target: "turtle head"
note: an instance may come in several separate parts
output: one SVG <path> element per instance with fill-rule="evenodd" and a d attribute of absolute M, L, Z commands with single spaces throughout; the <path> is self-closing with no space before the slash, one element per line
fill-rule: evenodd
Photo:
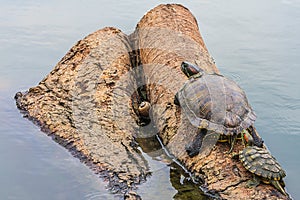
<path fill-rule="evenodd" d="M 203 71 L 202 69 L 201 69 L 197 66 L 188 62 L 184 61 L 183 61 L 181 65 L 181 70 L 188 78 Z"/>
<path fill-rule="evenodd" d="M 251 135 L 247 129 L 245 129 L 240 133 L 242 134 L 242 138 L 246 146 L 253 146 L 254 142 L 252 135 Z"/>

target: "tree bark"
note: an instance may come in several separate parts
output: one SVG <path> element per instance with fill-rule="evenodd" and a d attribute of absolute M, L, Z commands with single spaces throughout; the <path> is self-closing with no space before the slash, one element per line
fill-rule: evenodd
<path fill-rule="evenodd" d="M 185 147 L 196 136 L 197 128 L 192 126 L 181 112 L 180 108 L 173 103 L 175 94 L 187 79 L 180 69 L 180 65 L 182 61 L 188 61 L 196 64 L 208 72 L 219 72 L 205 45 L 201 36 L 199 30 L 196 20 L 189 10 L 180 5 L 172 4 L 160 5 L 150 11 L 141 19 L 136 28 L 135 35 L 135 44 L 139 54 L 140 63 L 142 64 L 148 93 L 147 95 L 152 105 L 151 117 L 158 130 L 158 134 L 168 151 L 190 171 L 196 176 L 203 180 L 203 187 L 206 192 L 212 194 L 221 199 L 288 199 L 288 197 L 283 195 L 272 186 L 265 184 L 261 184 L 255 188 L 246 188 L 245 183 L 253 176 L 242 165 L 238 160 L 232 159 L 230 155 L 226 153 L 229 149 L 229 144 L 225 143 L 217 143 L 211 153 L 207 156 L 200 155 L 190 158 L 185 151 Z M 234 152 L 237 152 L 243 148 L 240 140 L 234 148 Z"/>

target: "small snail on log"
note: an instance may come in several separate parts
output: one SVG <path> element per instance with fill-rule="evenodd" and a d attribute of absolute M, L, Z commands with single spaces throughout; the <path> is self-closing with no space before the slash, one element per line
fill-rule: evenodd
<path fill-rule="evenodd" d="M 138 109 L 139 114 L 143 117 L 149 117 L 149 113 L 151 106 L 151 104 L 149 102 L 145 101 L 144 101 L 140 103 Z"/>

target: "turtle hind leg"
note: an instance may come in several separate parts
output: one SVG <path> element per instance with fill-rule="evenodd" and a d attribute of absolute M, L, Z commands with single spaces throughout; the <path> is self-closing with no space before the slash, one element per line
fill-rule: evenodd
<path fill-rule="evenodd" d="M 251 135 L 253 139 L 253 142 L 255 146 L 261 147 L 263 146 L 263 142 L 264 142 L 262 138 L 260 137 L 259 136 L 255 128 L 256 127 L 251 126 L 249 127 Z"/>
<path fill-rule="evenodd" d="M 232 138 L 232 142 L 230 139 L 230 146 L 231 144 L 230 150 L 226 153 L 230 154 L 233 150 L 233 148 L 237 138 L 237 134 L 233 134 L 235 135 L 231 136 Z"/>
<path fill-rule="evenodd" d="M 205 129 L 200 129 L 197 134 L 193 141 L 188 144 L 185 148 L 187 152 L 190 157 L 193 157 L 199 154 L 203 139 L 207 132 L 207 130 Z"/>
<path fill-rule="evenodd" d="M 281 185 L 279 181 L 271 180 L 270 182 L 276 189 L 282 193 L 282 194 L 287 195 L 285 191 Z"/>
<path fill-rule="evenodd" d="M 248 181 L 247 180 L 246 187 L 250 188 L 254 188 L 260 184 L 260 178 L 254 175 L 253 174 L 253 178 Z"/>

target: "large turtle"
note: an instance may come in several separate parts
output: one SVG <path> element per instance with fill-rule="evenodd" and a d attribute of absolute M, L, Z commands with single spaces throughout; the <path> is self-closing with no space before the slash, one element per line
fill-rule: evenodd
<path fill-rule="evenodd" d="M 248 181 L 246 185 L 248 187 L 256 187 L 261 181 L 268 184 L 272 184 L 275 188 L 285 195 L 287 195 L 283 188 L 285 184 L 282 179 L 287 175 L 275 158 L 271 155 L 267 149 L 255 146 L 253 146 L 253 140 L 251 135 L 247 132 L 243 132 L 243 138 L 247 146 L 237 154 L 232 157 L 236 157 L 238 156 L 244 167 L 253 174 L 253 179 Z"/>
<path fill-rule="evenodd" d="M 231 147 L 229 152 L 231 152 L 237 135 L 247 128 L 252 133 L 256 146 L 262 146 L 262 140 L 257 135 L 254 127 L 252 126 L 256 118 L 256 116 L 248 102 L 245 92 L 233 81 L 217 73 L 209 74 L 205 72 L 197 66 L 187 62 L 182 62 L 181 67 L 182 72 L 189 78 L 175 96 L 174 103 L 180 106 L 182 110 L 187 117 L 191 124 L 199 128 L 199 132 L 196 137 L 186 148 L 188 154 L 192 157 L 199 154 L 202 143 L 203 143 L 203 148 L 211 148 L 217 141 L 220 135 L 231 138 Z"/>

